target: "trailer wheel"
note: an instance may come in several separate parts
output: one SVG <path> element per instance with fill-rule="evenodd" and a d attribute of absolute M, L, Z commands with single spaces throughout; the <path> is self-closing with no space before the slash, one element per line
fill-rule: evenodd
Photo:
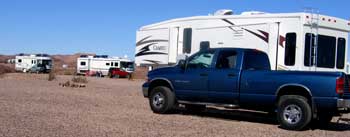
<path fill-rule="evenodd" d="M 285 129 L 292 130 L 301 130 L 307 126 L 310 122 L 312 117 L 312 113 L 310 105 L 308 103 L 306 98 L 302 96 L 292 95 L 285 95 L 280 98 L 280 99 L 277 106 L 278 106 L 277 110 L 277 119 L 279 122 L 281 127 Z"/>
<path fill-rule="evenodd" d="M 170 112 L 173 108 L 175 103 L 175 96 L 173 92 L 167 87 L 163 86 L 159 86 L 154 88 L 153 88 L 150 95 L 149 100 L 150 106 L 152 110 L 154 113 L 163 114 Z"/>

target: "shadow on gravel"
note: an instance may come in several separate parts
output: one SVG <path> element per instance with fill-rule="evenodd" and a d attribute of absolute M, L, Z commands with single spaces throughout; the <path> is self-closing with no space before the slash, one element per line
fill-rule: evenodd
<path fill-rule="evenodd" d="M 195 116 L 213 118 L 226 120 L 241 121 L 257 123 L 276 125 L 278 125 L 275 114 L 270 114 L 263 112 L 254 111 L 242 110 L 235 110 L 237 109 L 231 110 L 226 110 L 214 108 L 208 108 L 203 112 L 197 112 L 189 111 L 183 108 L 178 108 L 174 114 L 191 115 Z M 327 127 L 320 127 L 316 125 L 311 125 L 309 129 L 304 129 L 307 130 L 315 130 L 336 131 L 350 131 L 350 119 L 342 119 L 342 121 L 340 122 L 334 122 L 330 123 Z"/>
<path fill-rule="evenodd" d="M 276 125 L 278 124 L 276 119 L 274 115 L 262 112 L 251 111 L 241 110 L 235 110 L 237 109 L 231 110 L 227 110 L 212 108 L 205 108 L 207 109 L 203 112 L 198 112 L 188 111 L 184 109 L 181 108 L 180 107 L 176 113 L 184 115 L 193 115 L 201 117 L 207 117 L 219 119 L 229 120 L 240 121 L 253 122 L 267 124 L 271 124 Z"/>

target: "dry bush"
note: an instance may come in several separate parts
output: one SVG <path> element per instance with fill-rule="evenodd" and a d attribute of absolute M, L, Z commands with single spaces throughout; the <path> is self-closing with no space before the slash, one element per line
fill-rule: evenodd
<path fill-rule="evenodd" d="M 56 75 L 54 71 L 50 71 L 48 78 L 48 81 L 52 81 L 56 79 Z"/>
<path fill-rule="evenodd" d="M 16 70 L 12 67 L 8 65 L 2 64 L 0 64 L 0 75 L 2 75 L 6 73 L 14 73 L 15 71 Z"/>
<path fill-rule="evenodd" d="M 72 82 L 79 83 L 88 83 L 88 81 L 86 77 L 80 76 L 75 76 L 72 78 Z"/>

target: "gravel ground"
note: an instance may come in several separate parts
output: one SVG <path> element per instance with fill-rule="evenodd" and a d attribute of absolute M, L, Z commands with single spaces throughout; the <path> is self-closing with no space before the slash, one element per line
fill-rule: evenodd
<path fill-rule="evenodd" d="M 142 80 L 129 81 L 125 79 L 90 78 L 86 88 L 75 88 L 59 87 L 58 84 L 66 81 L 72 78 L 71 76 L 58 76 L 57 80 L 51 82 L 47 81 L 47 75 L 27 74 L 8 74 L 0 78 L 0 136 L 13 137 L 57 137 L 55 136 L 82 137 L 98 136 L 102 137 L 117 136 L 191 136 L 196 137 L 211 136 L 313 136 L 317 137 L 322 136 L 350 136 L 350 126 L 347 122 L 336 123 L 337 118 L 334 118 L 330 127 L 326 129 L 309 129 L 297 132 L 293 131 L 287 131 L 279 128 L 274 118 L 264 113 L 260 113 L 240 110 L 221 110 L 214 108 L 210 108 L 205 112 L 198 114 L 194 114 L 183 111 L 178 111 L 173 114 L 164 115 L 160 115 L 152 113 L 148 105 L 148 100 L 144 98 L 141 93 Z M 344 118 L 350 118 L 348 115 Z"/>

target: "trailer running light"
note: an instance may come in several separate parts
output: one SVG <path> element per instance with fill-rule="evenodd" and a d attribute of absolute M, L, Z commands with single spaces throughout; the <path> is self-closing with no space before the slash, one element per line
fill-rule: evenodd
<path fill-rule="evenodd" d="M 328 19 L 329 22 L 331 22 L 331 19 Z"/>
<path fill-rule="evenodd" d="M 334 24 L 335 23 L 338 21 L 334 20 Z"/>
<path fill-rule="evenodd" d="M 345 81 L 343 77 L 341 77 L 337 79 L 336 82 L 336 93 L 339 94 L 343 94 L 344 92 L 344 87 Z"/>
<path fill-rule="evenodd" d="M 323 18 L 321 19 L 324 21 L 327 19 Z"/>
<path fill-rule="evenodd" d="M 306 16 L 307 20 L 309 17 L 310 16 Z"/>

